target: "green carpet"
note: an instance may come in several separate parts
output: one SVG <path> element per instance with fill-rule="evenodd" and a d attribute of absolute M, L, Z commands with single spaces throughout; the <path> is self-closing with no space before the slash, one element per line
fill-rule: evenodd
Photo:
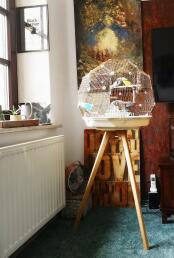
<path fill-rule="evenodd" d="M 83 221 L 82 221 L 78 232 L 74 233 L 72 228 L 73 222 L 72 220 L 66 220 L 59 217 L 40 232 L 38 236 L 15 257 L 20 258 L 129 258 L 127 257 L 138 258 L 142 257 L 149 258 L 174 258 L 174 223 L 164 224 L 161 223 L 161 216 L 159 211 L 149 213 L 144 208 L 143 213 L 144 217 L 151 249 L 148 251 L 143 250 L 142 242 L 141 242 L 135 209 L 101 208 L 97 208 L 90 211 Z"/>

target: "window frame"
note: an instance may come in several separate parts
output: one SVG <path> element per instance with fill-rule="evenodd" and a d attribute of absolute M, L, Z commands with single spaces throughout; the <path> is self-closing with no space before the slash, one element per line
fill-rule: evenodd
<path fill-rule="evenodd" d="M 17 53 L 35 52 L 46 52 L 50 50 L 49 33 L 49 15 L 48 4 L 39 4 L 41 5 L 27 6 L 17 7 L 16 10 L 16 14 L 17 20 L 16 24 L 17 30 Z M 22 39 L 23 32 L 21 32 L 21 20 L 24 21 L 24 17 L 21 15 L 22 11 L 22 10 L 36 8 L 40 8 L 42 12 L 42 7 L 46 7 L 46 11 L 47 33 L 47 44 L 48 44 L 47 48 L 44 48 L 43 46 L 39 49 L 35 49 L 27 50 L 21 45 L 23 40 L 25 40 L 25 37 Z M 43 17 L 41 16 L 42 17 L 41 22 L 42 24 L 43 22 Z M 25 29 L 23 28 L 22 28 L 23 30 Z"/>
<path fill-rule="evenodd" d="M 0 58 L 0 64 L 8 66 L 8 77 L 9 83 L 8 87 L 9 93 L 8 99 L 9 97 L 9 110 L 13 105 L 16 106 L 18 105 L 18 93 L 17 74 L 17 60 L 16 41 L 16 17 L 15 0 L 7 0 L 7 9 L 0 7 L 0 14 L 5 15 L 7 18 L 7 28 L 8 46 L 7 44 L 8 50 L 8 59 Z"/>

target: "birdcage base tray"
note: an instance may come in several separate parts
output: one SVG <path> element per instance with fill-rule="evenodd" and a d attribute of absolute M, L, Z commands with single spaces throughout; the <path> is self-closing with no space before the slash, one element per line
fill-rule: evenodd
<path fill-rule="evenodd" d="M 84 120 L 87 126 L 87 127 L 100 129 L 107 130 L 123 130 L 133 128 L 138 128 L 148 126 L 150 122 L 150 118 L 152 117 L 146 116 L 141 116 L 137 117 L 121 118 L 114 118 L 88 117 L 83 117 Z"/>

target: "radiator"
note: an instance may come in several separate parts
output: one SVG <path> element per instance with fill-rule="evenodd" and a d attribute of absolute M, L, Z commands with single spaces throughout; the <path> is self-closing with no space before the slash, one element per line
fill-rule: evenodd
<path fill-rule="evenodd" d="M 6 258 L 16 250 L 53 217 L 65 206 L 65 190 L 64 167 L 64 136 L 56 136 L 6 147 L 0 148 L 0 258 Z"/>

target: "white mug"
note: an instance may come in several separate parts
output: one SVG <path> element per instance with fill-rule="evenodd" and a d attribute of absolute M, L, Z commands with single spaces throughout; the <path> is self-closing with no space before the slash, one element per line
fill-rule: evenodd
<path fill-rule="evenodd" d="M 32 110 L 33 112 L 32 107 L 32 103 L 30 102 L 26 102 L 26 103 L 21 105 L 20 108 L 20 112 L 23 120 L 24 119 L 28 119 L 32 117 Z"/>

